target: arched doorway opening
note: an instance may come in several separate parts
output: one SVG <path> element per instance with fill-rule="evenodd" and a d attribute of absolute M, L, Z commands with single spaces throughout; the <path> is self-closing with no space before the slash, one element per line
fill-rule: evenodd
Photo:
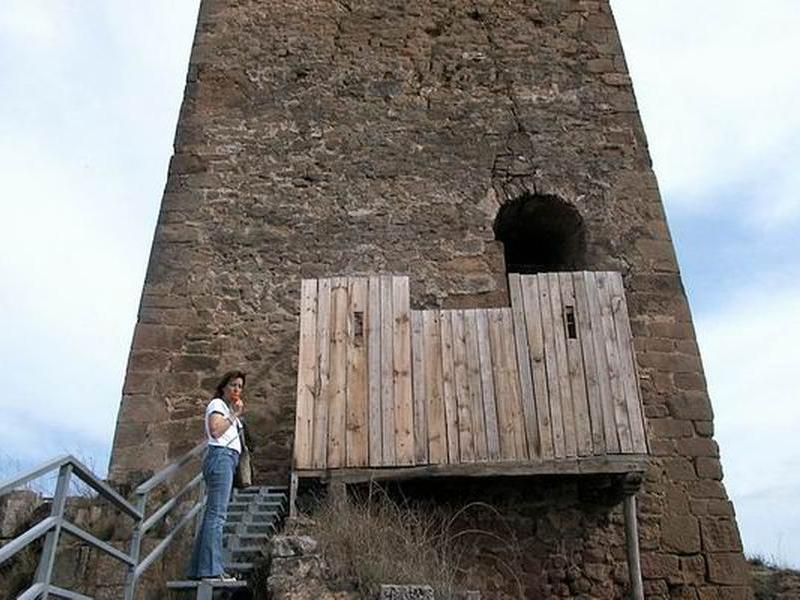
<path fill-rule="evenodd" d="M 578 270 L 584 266 L 586 245 L 585 225 L 578 211 L 571 205 L 554 195 L 526 194 L 502 206 L 494 223 L 495 238 L 503 243 L 507 273 L 534 273 Z"/>

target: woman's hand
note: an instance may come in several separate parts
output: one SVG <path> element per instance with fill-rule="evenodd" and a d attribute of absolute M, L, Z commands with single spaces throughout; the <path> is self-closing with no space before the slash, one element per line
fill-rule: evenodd
<path fill-rule="evenodd" d="M 244 404 L 242 399 L 238 396 L 233 399 L 230 405 L 233 415 L 238 418 L 243 414 L 244 410 Z"/>

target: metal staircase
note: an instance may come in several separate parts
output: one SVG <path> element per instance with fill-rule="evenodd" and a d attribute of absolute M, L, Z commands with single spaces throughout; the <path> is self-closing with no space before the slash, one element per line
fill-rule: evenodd
<path fill-rule="evenodd" d="M 235 490 L 228 508 L 227 520 L 224 526 L 224 559 L 227 573 L 237 576 L 236 582 L 180 580 L 167 582 L 167 588 L 175 592 L 195 592 L 197 600 L 211 600 L 217 591 L 221 595 L 232 590 L 247 588 L 249 580 L 258 562 L 265 554 L 267 542 L 278 530 L 287 511 L 287 487 L 264 486 L 248 488 L 244 490 Z"/>
<path fill-rule="evenodd" d="M 121 597 L 125 600 L 133 600 L 138 582 L 150 567 L 170 550 L 173 541 L 182 529 L 190 528 L 205 504 L 204 486 L 200 466 L 206 451 L 206 441 L 166 466 L 136 488 L 130 500 L 124 498 L 73 456 L 64 456 L 46 462 L 5 481 L 0 481 L 0 497 L 48 474 L 58 473 L 58 478 L 49 516 L 31 526 L 0 548 L 0 566 L 39 539 L 44 538 L 39 554 L 38 568 L 29 587 L 17 597 L 26 600 L 53 597 L 92 600 L 89 596 L 54 585 L 52 579 L 56 557 L 60 549 L 61 533 L 68 533 L 91 547 L 118 560 L 126 572 Z M 216 589 L 236 590 L 246 587 L 259 558 L 265 554 L 266 543 L 277 530 L 288 510 L 287 487 L 254 487 L 243 490 L 235 490 L 229 508 L 224 538 L 226 568 L 241 581 L 231 582 L 174 581 L 168 583 L 168 588 L 177 591 L 196 590 L 198 600 L 211 600 Z M 97 538 L 89 532 L 68 521 L 65 509 L 72 477 L 77 478 L 91 488 L 98 496 L 132 521 L 132 532 L 125 551 Z M 146 553 L 142 553 L 142 540 L 177 510 L 180 514 L 159 533 L 160 542 Z M 158 496 L 154 506 L 148 509 L 148 502 L 156 491 L 162 490 L 181 473 L 189 479 L 187 483 L 166 488 L 166 495 Z"/>

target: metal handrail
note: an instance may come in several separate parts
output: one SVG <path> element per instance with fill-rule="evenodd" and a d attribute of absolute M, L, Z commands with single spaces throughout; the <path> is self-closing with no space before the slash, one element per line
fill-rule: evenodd
<path fill-rule="evenodd" d="M 50 516 L 25 531 L 0 548 L 0 564 L 8 560 L 39 538 L 45 538 L 33 584 L 18 597 L 26 599 L 46 598 L 50 595 L 67 598 L 86 599 L 84 595 L 57 587 L 50 582 L 61 532 L 65 532 L 74 536 L 125 564 L 127 568 L 124 596 L 125 600 L 132 600 L 138 580 L 151 564 L 161 556 L 177 535 L 201 510 L 205 502 L 203 494 L 172 529 L 147 556 L 140 560 L 139 553 L 143 536 L 167 515 L 179 503 L 179 499 L 185 496 L 202 484 L 202 476 L 199 472 L 184 486 L 160 505 L 150 516 L 146 516 L 146 505 L 150 492 L 179 473 L 186 464 L 203 454 L 207 444 L 203 442 L 159 471 L 136 488 L 134 501 L 130 502 L 121 496 L 106 483 L 97 478 L 84 464 L 71 455 L 61 456 L 34 467 L 11 479 L 0 483 L 0 496 L 54 471 L 58 471 L 58 479 L 53 497 Z M 134 520 L 129 552 L 125 553 L 66 520 L 64 514 L 70 480 L 73 474 L 123 513 Z"/>
<path fill-rule="evenodd" d="M 72 455 L 63 455 L 33 468 L 14 478 L 0 484 L 0 497 L 9 492 L 68 464 L 72 465 L 72 471 L 86 484 L 112 503 L 117 508 L 136 520 L 142 516 L 134 507 L 107 484 L 96 477 L 89 468 Z"/>
<path fill-rule="evenodd" d="M 140 494 L 148 493 L 158 485 L 175 475 L 181 468 L 193 458 L 203 453 L 207 447 L 205 440 L 197 445 L 185 454 L 162 469 L 136 488 L 135 493 Z"/>

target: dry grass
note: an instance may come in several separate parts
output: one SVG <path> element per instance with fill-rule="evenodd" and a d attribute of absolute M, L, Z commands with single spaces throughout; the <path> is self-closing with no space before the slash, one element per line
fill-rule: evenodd
<path fill-rule="evenodd" d="M 312 516 L 313 524 L 309 533 L 319 541 L 328 567 L 331 584 L 342 589 L 354 589 L 366 597 L 376 597 L 380 584 L 405 584 L 432 585 L 437 598 L 456 598 L 467 589 L 478 587 L 466 567 L 469 555 L 474 553 L 475 538 L 488 537 L 495 546 L 502 546 L 507 556 L 519 556 L 519 551 L 513 536 L 501 538 L 494 533 L 475 529 L 460 529 L 455 525 L 466 512 L 475 510 L 490 511 L 497 517 L 496 509 L 481 503 L 472 503 L 453 513 L 392 498 L 381 488 L 373 485 L 364 497 L 350 499 L 346 502 L 323 502 Z M 503 564 L 510 579 L 516 579 L 517 568 Z M 516 580 L 519 596 L 523 598 L 521 582 Z"/>
<path fill-rule="evenodd" d="M 757 555 L 748 557 L 754 595 L 756 600 L 788 600 L 800 597 L 800 571 L 788 568 L 786 562 L 775 558 Z"/>

